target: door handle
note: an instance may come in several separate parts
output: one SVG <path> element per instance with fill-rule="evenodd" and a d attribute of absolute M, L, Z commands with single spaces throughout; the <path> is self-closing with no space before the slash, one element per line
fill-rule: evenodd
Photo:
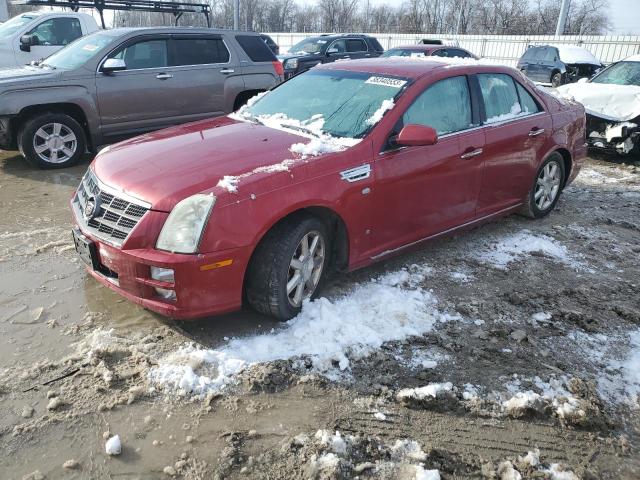
<path fill-rule="evenodd" d="M 463 159 L 467 159 L 475 157 L 482 154 L 483 153 L 483 149 L 482 148 L 478 148 L 466 152 L 462 154 L 460 158 Z"/>
<path fill-rule="evenodd" d="M 535 137 L 542 134 L 545 130 L 542 128 L 534 128 L 528 133 L 529 137 Z"/>
<path fill-rule="evenodd" d="M 224 68 L 220 70 L 220 73 L 227 74 L 234 73 L 235 71 L 234 69 L 230 68 Z"/>
<path fill-rule="evenodd" d="M 156 78 L 162 80 L 166 80 L 172 78 L 173 78 L 173 76 L 172 74 L 164 73 L 158 73 L 156 76 Z"/>

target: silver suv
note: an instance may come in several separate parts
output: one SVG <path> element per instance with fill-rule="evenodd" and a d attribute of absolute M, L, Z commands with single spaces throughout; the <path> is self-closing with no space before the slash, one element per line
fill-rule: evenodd
<path fill-rule="evenodd" d="M 45 168 L 57 168 L 69 166 L 79 161 L 86 152 L 95 152 L 99 146 L 112 143 L 128 137 L 177 124 L 225 114 L 237 109 L 251 97 L 280 83 L 283 78 L 282 65 L 257 33 L 197 28 L 157 28 L 117 29 L 101 31 L 81 38 L 36 65 L 0 70 L 0 148 L 11 149 L 18 147 L 23 156 L 36 165 Z"/>

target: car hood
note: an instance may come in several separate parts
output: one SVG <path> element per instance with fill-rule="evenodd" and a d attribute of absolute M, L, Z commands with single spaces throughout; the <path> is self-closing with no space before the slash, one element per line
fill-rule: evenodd
<path fill-rule="evenodd" d="M 12 68 L 6 68 L 0 69 L 0 86 L 10 86 L 14 84 L 21 85 L 25 82 L 33 80 L 44 80 L 57 77 L 58 73 L 54 70 L 26 65 L 27 66 Z"/>
<path fill-rule="evenodd" d="M 305 137 L 260 125 L 234 120 L 228 117 L 188 124 L 148 134 L 108 147 L 97 156 L 92 166 L 96 175 L 104 184 L 150 203 L 153 210 L 170 211 L 177 202 L 193 194 L 204 192 L 222 195 L 228 192 L 216 184 L 226 176 L 243 176 L 242 186 L 248 184 L 247 174 L 261 167 L 270 167 L 296 157 L 289 150 L 292 144 L 308 141 Z M 266 168 L 259 174 L 270 174 Z"/>
<path fill-rule="evenodd" d="M 624 122 L 640 116 L 640 86 L 606 84 L 596 83 L 577 83 L 573 84 L 569 84 L 558 87 L 557 90 L 562 96 L 571 98 L 583 104 L 587 113 L 606 120 Z"/>
<path fill-rule="evenodd" d="M 298 58 L 312 59 L 316 58 L 320 56 L 319 54 L 298 54 L 289 53 L 285 54 L 279 55 L 276 57 L 282 62 L 283 62 L 289 59 Z"/>

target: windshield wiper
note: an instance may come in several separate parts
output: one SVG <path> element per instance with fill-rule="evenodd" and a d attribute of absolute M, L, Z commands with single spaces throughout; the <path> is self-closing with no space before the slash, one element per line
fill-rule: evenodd
<path fill-rule="evenodd" d="M 281 123 L 282 126 L 289 129 L 304 132 L 319 138 L 321 137 L 321 133 L 315 130 L 310 129 L 306 127 L 284 123 Z"/>

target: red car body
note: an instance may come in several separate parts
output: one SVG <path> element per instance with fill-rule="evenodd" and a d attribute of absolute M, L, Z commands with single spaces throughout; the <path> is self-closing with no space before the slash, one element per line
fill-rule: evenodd
<path fill-rule="evenodd" d="M 449 65 L 423 60 L 394 60 L 389 58 L 328 64 L 316 68 L 394 75 L 408 78 L 412 83 L 382 120 L 354 147 L 295 163 L 288 172 L 259 172 L 242 180 L 235 194 L 216 185 L 226 175 L 238 175 L 291 158 L 290 146 L 305 139 L 292 133 L 226 117 L 192 123 L 141 136 L 113 146 L 97 156 L 87 173 L 109 192 L 127 199 L 142 199 L 148 208 L 129 235 L 115 245 L 85 226 L 76 193 L 71 201 L 76 222 L 84 235 L 95 243 L 98 268 L 89 268 L 90 273 L 103 284 L 144 307 L 176 319 L 188 319 L 237 310 L 241 307 L 246 270 L 254 250 L 266 233 L 283 218 L 300 210 L 335 218 L 343 230 L 345 268 L 353 270 L 460 228 L 472 226 L 517 211 L 525 200 L 541 162 L 554 151 L 562 154 L 567 170 L 565 185 L 574 179 L 586 154 L 584 109 L 578 104 L 564 103 L 538 89 L 514 68 L 484 65 Z M 443 136 L 434 145 L 408 147 L 385 152 L 380 152 L 401 114 L 426 87 L 443 78 L 486 72 L 507 73 L 524 86 L 543 108 L 542 112 Z M 196 193 L 212 193 L 217 199 L 196 254 L 176 254 L 154 248 L 162 226 L 177 202 Z M 173 284 L 150 278 L 150 266 L 170 268 L 176 273 Z M 371 174 L 353 182 L 344 181 L 344 171 L 369 165 Z M 155 287 L 175 289 L 176 300 L 166 300 L 157 296 Z M 481 155 L 467 156 L 481 149 Z M 543 134 L 529 136 L 540 129 Z"/>

